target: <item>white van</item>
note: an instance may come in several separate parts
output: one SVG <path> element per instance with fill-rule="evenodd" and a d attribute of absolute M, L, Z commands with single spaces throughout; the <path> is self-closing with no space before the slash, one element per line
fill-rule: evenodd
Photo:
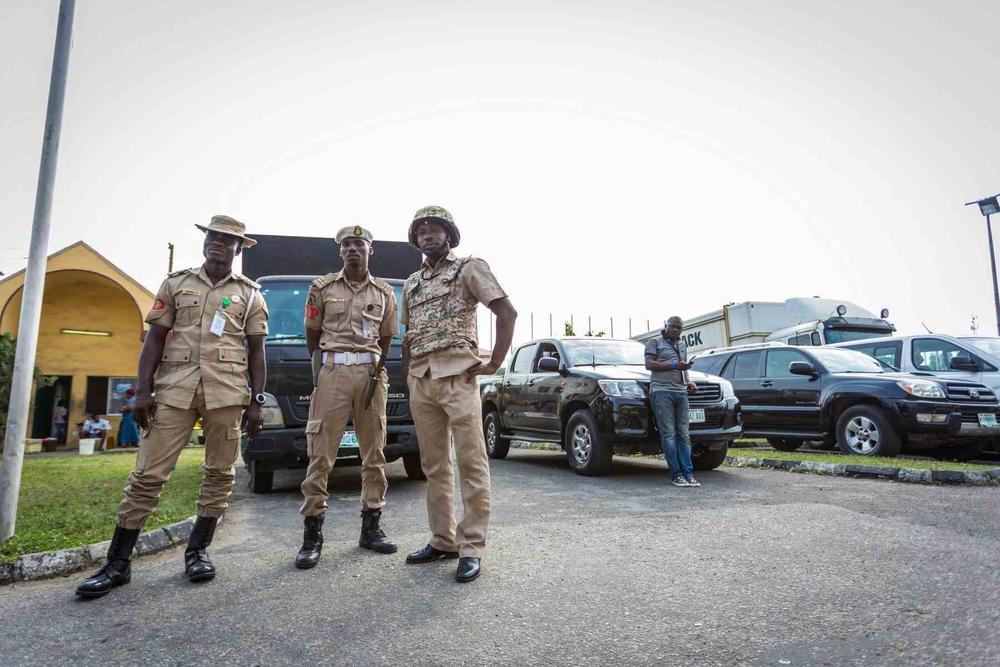
<path fill-rule="evenodd" d="M 925 334 L 885 337 L 860 341 L 853 341 L 834 345 L 863 352 L 901 371 L 950 379 L 968 380 L 985 385 L 1000 396 L 1000 337 L 953 336 L 929 333 Z M 1000 438 L 993 438 L 992 449 L 1000 451 Z"/>

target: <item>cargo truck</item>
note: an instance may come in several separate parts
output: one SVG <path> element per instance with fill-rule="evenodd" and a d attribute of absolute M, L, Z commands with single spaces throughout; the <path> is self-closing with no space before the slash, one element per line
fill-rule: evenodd
<path fill-rule="evenodd" d="M 892 335 L 896 328 L 888 320 L 889 312 L 884 308 L 878 316 L 850 301 L 814 298 L 791 298 L 781 302 L 749 301 L 725 305 L 720 309 L 685 320 L 683 336 L 688 346 L 689 353 L 739 345 L 772 341 L 794 345 L 816 346 Z M 635 340 L 644 341 L 661 334 L 659 329 L 634 336 Z"/>

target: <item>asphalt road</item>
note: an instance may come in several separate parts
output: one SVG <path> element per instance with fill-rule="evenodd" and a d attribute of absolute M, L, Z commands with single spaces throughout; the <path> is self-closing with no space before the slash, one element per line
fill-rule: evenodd
<path fill-rule="evenodd" d="M 136 562 L 132 583 L 97 601 L 79 601 L 72 595 L 79 576 L 0 588 L 0 661 L 4 664 L 436 664 L 773 664 L 777 665 L 1000 664 L 1000 488 L 934 487 L 725 467 L 700 476 L 705 487 L 690 490 L 669 486 L 662 462 L 618 459 L 614 476 L 588 479 L 572 474 L 558 453 L 514 449 L 506 461 L 494 462 L 494 513 L 483 576 L 470 585 L 453 582 L 455 560 L 413 567 L 403 563 L 404 553 L 427 541 L 423 483 L 407 481 L 400 462 L 391 465 L 389 503 L 383 524 L 401 552 L 388 557 L 358 550 L 358 469 L 335 472 L 323 559 L 316 569 L 298 572 L 291 563 L 302 536 L 297 510 L 299 473 L 282 474 L 272 495 L 252 496 L 242 486 L 211 552 L 221 572 L 214 582 L 197 586 L 184 581 L 181 548 Z"/>

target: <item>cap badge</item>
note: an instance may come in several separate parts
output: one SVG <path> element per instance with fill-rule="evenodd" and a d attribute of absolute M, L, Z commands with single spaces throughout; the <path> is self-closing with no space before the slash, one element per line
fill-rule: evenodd
<path fill-rule="evenodd" d="M 359 236 L 358 237 L 362 236 L 363 232 L 362 228 L 359 226 L 355 226 L 353 231 L 355 236 Z"/>

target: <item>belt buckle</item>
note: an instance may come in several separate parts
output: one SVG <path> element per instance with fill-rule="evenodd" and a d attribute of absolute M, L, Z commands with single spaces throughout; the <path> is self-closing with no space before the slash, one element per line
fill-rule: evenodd
<path fill-rule="evenodd" d="M 358 365 L 358 353 L 354 352 L 345 352 L 345 365 Z"/>

